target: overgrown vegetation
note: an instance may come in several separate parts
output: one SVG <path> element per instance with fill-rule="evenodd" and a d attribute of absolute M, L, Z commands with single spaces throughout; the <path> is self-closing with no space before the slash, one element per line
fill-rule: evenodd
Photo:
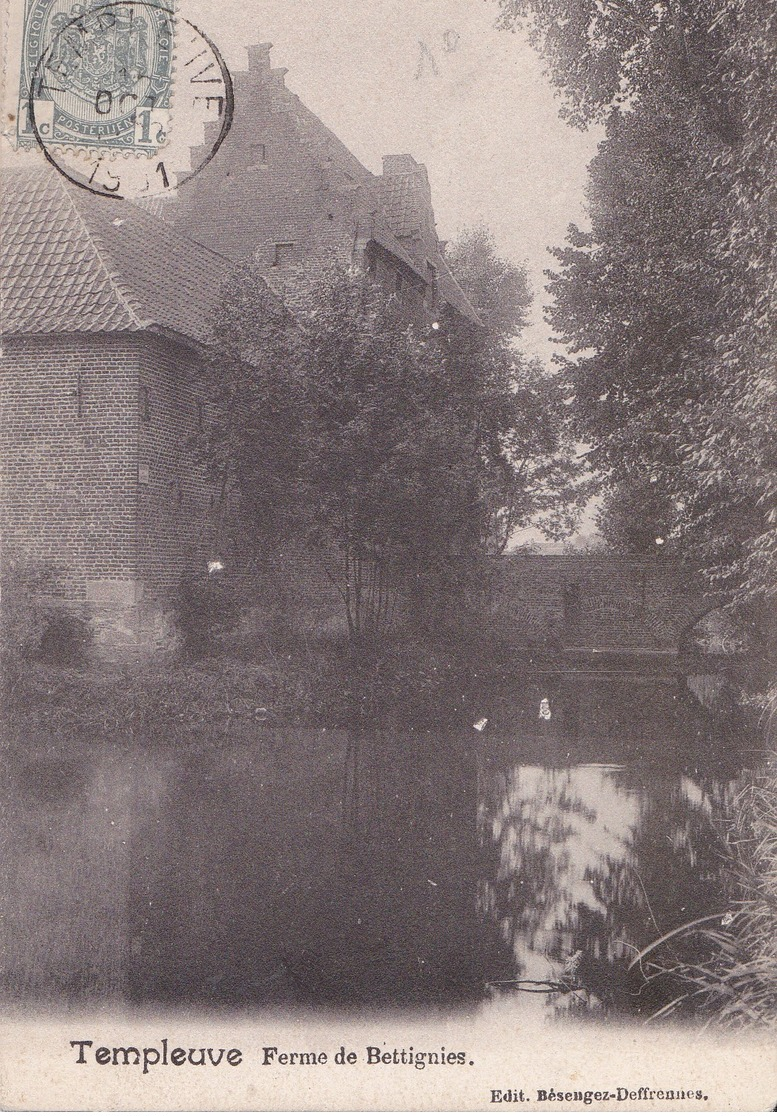
<path fill-rule="evenodd" d="M 777 56 L 774 5 L 764 0 L 581 0 L 500 0 L 502 27 L 525 26 L 546 59 L 551 78 L 565 95 L 564 113 L 573 124 L 604 123 L 607 133 L 589 170 L 590 228 L 571 227 L 550 284 L 555 301 L 550 320 L 571 354 L 562 360 L 574 397 L 575 425 L 607 492 L 599 525 L 614 547 L 650 553 L 673 551 L 690 557 L 737 600 L 768 600 L 777 584 L 777 489 L 774 454 L 777 381 L 774 376 L 775 246 L 774 225 L 777 94 L 773 78 Z"/>
<path fill-rule="evenodd" d="M 563 115 L 576 127 L 603 123 L 606 135 L 589 169 L 589 228 L 571 227 L 550 276 L 551 322 L 567 351 L 558 360 L 568 380 L 575 426 L 603 493 L 598 526 L 610 548 L 631 553 L 680 555 L 693 561 L 753 629 L 773 630 L 774 591 L 777 584 L 777 473 L 775 469 L 777 382 L 774 375 L 775 239 L 777 10 L 762 0 L 499 0 L 501 27 L 524 29 L 544 57 L 551 79 L 564 95 Z M 722 1023 L 773 1023 L 777 1014 L 777 787 L 773 772 L 741 793 L 730 835 L 733 917 L 704 922 L 657 944 L 640 962 L 658 977 L 683 977 L 689 988 L 666 1012 L 704 1004 Z M 769 663 L 750 664 L 755 688 L 774 680 L 773 642 L 762 637 Z"/>
<path fill-rule="evenodd" d="M 777 775 L 772 767 L 777 761 L 773 756 L 771 771 L 757 777 L 739 793 L 726 837 L 728 853 L 727 866 L 731 908 L 666 936 L 644 951 L 636 961 L 650 981 L 672 977 L 684 990 L 657 1014 L 661 1016 L 693 1012 L 728 1028 L 757 1025 L 773 1027 L 777 1021 Z"/>
<path fill-rule="evenodd" d="M 5 659 L 17 659 L 27 663 L 37 661 L 65 667 L 73 667 L 86 662 L 91 648 L 92 634 L 88 621 L 76 612 L 74 605 L 65 606 L 59 602 L 58 586 L 60 574 L 54 564 L 11 557 L 4 561 L 0 585 L 0 634 L 2 638 L 0 652 Z"/>
<path fill-rule="evenodd" d="M 482 296 L 485 325 L 473 325 L 444 310 L 433 324 L 421 316 L 409 322 L 408 308 L 365 273 L 335 268 L 321 277 L 291 315 L 273 301 L 261 276 L 248 267 L 235 274 L 225 287 L 216 323 L 209 377 L 217 416 L 205 453 L 238 511 L 243 545 L 256 557 L 299 541 L 315 556 L 340 597 L 351 638 L 391 631 L 403 610 L 429 628 L 458 607 L 484 555 L 503 548 L 514 528 L 539 511 L 555 510 L 558 523 L 582 500 L 575 487 L 577 473 L 564 420 L 563 395 L 559 379 L 521 357 L 513 342 L 528 300 L 524 273 L 497 259 L 488 237 L 477 233 L 457 247 L 476 305 Z M 499 276 L 506 293 L 498 316 L 489 303 L 489 276 Z"/>
<path fill-rule="evenodd" d="M 104 665 L 81 669 L 54 667 L 44 664 L 4 664 L 2 712 L 6 737 L 14 738 L 36 733 L 79 740 L 139 741 L 166 746 L 187 746 L 193 741 L 216 747 L 236 733 L 271 722 L 292 724 L 315 712 L 316 690 L 325 668 L 322 662 L 289 657 L 275 662 L 249 663 L 220 656 L 195 663 L 128 667 Z"/>
<path fill-rule="evenodd" d="M 241 604 L 238 594 L 223 575 L 219 573 L 212 575 L 204 572 L 197 575 L 187 575 L 181 579 L 174 602 L 174 614 L 184 656 L 198 658 L 220 649 L 220 640 L 235 628 L 241 613 Z"/>
<path fill-rule="evenodd" d="M 422 637 L 413 631 L 375 639 L 365 635 L 355 641 L 345 638 L 311 642 L 288 637 L 279 642 L 252 645 L 242 658 L 219 647 L 214 653 L 180 657 L 176 662 L 124 665 L 104 663 L 70 667 L 5 655 L 2 672 L 2 723 L 7 739 L 36 735 L 87 741 L 145 742 L 154 745 L 217 747 L 235 737 L 302 724 L 351 727 L 398 723 L 408 728 L 459 727 L 472 722 L 487 689 L 520 669 L 513 650 L 492 637 L 462 631 L 452 640 L 450 632 Z"/>

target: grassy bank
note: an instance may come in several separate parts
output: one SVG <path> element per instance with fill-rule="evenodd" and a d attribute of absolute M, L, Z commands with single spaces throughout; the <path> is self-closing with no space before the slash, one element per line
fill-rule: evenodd
<path fill-rule="evenodd" d="M 87 740 L 166 741 L 179 744 L 199 737 L 215 746 L 243 731 L 269 725 L 321 724 L 336 727 L 375 722 L 397 722 L 420 727 L 454 725 L 468 718 L 487 679 L 500 677 L 510 653 L 482 645 L 480 640 L 421 639 L 404 636 L 380 641 L 293 643 L 240 656 L 218 653 L 163 663 L 115 665 L 94 662 L 63 666 L 7 653 L 2 662 L 2 714 L 6 736 L 38 732 Z"/>
<path fill-rule="evenodd" d="M 700 924 L 683 927 L 656 942 L 632 963 L 652 979 L 662 979 L 669 975 L 681 980 L 685 991 L 659 1014 L 700 1014 L 720 1026 L 733 1029 L 748 1026 L 774 1027 L 777 1023 L 777 749 L 777 689 L 768 693 L 761 726 L 771 750 L 763 767 L 753 774 L 740 791 L 725 829 L 727 891 L 730 909 Z"/>
<path fill-rule="evenodd" d="M 323 664 L 290 656 L 282 660 L 248 663 L 223 657 L 163 665 L 95 665 L 67 667 L 15 660 L 4 664 L 2 709 L 6 734 L 44 733 L 86 740 L 109 739 L 116 742 L 165 741 L 175 744 L 203 735 L 215 746 L 242 729 L 272 722 L 294 723 L 315 713 L 316 673 L 323 673 Z"/>

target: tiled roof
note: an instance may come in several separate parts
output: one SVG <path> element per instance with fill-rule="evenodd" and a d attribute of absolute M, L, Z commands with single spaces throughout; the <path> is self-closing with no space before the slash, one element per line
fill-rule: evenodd
<path fill-rule="evenodd" d="M 70 184 L 51 167 L 6 169 L 2 175 L 0 277 L 0 318 L 2 333 L 110 332 L 154 329 L 172 332 L 196 341 L 206 340 L 213 296 L 229 263 L 226 259 L 174 231 L 156 216 L 128 203 L 103 198 Z"/>
<path fill-rule="evenodd" d="M 392 230 L 378 214 L 370 214 L 367 219 L 369 226 L 369 237 L 402 262 L 427 283 L 427 273 L 421 267 L 406 250 L 399 241 Z"/>
<path fill-rule="evenodd" d="M 482 326 L 482 322 L 476 310 L 451 272 L 442 254 L 438 253 L 430 260 L 437 269 L 437 279 L 440 298 L 454 308 L 461 314 L 473 322 Z"/>
<path fill-rule="evenodd" d="M 425 169 L 413 161 L 414 172 L 384 174 L 381 179 L 383 224 L 388 227 L 404 252 L 414 254 L 419 262 L 414 265 L 426 279 L 425 265 L 427 261 L 435 268 L 439 297 L 473 322 L 481 322 L 476 311 L 453 275 L 441 252 L 434 226 Z"/>
<path fill-rule="evenodd" d="M 420 217 L 416 202 L 416 191 L 412 188 L 410 180 L 406 175 L 389 176 L 384 179 L 384 213 L 386 220 L 397 236 L 411 236 L 420 232 Z"/>

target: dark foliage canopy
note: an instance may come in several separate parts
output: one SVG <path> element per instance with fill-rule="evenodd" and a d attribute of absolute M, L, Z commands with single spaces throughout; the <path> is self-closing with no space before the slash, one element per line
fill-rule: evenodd
<path fill-rule="evenodd" d="M 700 562 L 717 584 L 727 585 L 739 600 L 764 597 L 777 585 L 777 475 L 775 349 L 771 325 L 775 307 L 775 241 L 777 9 L 765 0 L 501 0 L 501 23 L 506 28 L 525 27 L 546 58 L 552 80 L 565 92 L 565 116 L 581 127 L 595 119 L 606 123 L 606 137 L 589 171 L 590 229 L 571 228 L 550 283 L 555 302 L 550 318 L 569 355 L 562 364 L 574 392 L 577 435 L 592 445 L 591 460 L 609 487 L 600 524 L 612 543 L 633 548 L 655 547 L 655 538 Z M 627 531 L 629 516 L 649 521 Z"/>
<path fill-rule="evenodd" d="M 271 295 L 259 273 L 247 267 L 235 273 L 223 290 L 208 369 L 215 414 L 208 449 L 211 464 L 223 481 L 225 504 L 239 505 L 241 527 L 257 557 L 288 537 L 301 540 L 317 554 L 342 598 L 352 634 L 390 625 L 400 595 L 418 617 L 434 622 L 460 596 L 480 559 L 505 547 L 513 528 L 538 512 L 554 510 L 556 527 L 569 511 L 559 512 L 558 490 L 566 488 L 573 503 L 575 470 L 563 434 L 563 400 L 560 379 L 521 359 L 507 333 L 522 318 L 528 299 L 524 275 L 494 257 L 487 236 L 455 249 L 469 292 L 491 299 L 490 312 L 497 325 L 483 329 L 444 311 L 433 325 L 411 324 L 402 303 L 361 272 L 337 268 L 321 276 L 292 316 Z M 493 291 L 482 275 L 491 268 L 499 274 L 506 306 L 493 302 Z"/>

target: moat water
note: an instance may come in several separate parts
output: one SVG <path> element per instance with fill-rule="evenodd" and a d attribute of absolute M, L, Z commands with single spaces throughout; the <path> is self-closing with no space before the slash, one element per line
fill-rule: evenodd
<path fill-rule="evenodd" d="M 546 1014 L 653 1016 L 678 993 L 673 984 L 646 980 L 645 964 L 629 965 L 641 950 L 679 925 L 726 912 L 720 833 L 742 779 L 760 761 L 754 743 L 725 709 L 710 713 L 681 677 L 670 674 L 544 673 L 485 700 L 475 723 L 444 731 L 279 729 L 266 725 L 217 750 L 201 740 L 182 748 L 168 740 L 127 748 L 108 740 L 85 748 L 72 741 L 35 741 L 5 751 L 1 832 L 3 987 L 5 1000 L 231 1005 L 446 1005 L 502 997 Z"/>

